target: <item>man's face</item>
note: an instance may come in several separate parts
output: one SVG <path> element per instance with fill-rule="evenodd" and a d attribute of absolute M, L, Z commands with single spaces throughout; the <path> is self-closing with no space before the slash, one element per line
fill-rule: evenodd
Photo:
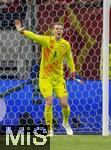
<path fill-rule="evenodd" d="M 61 25 L 55 25 L 53 31 L 53 33 L 56 39 L 60 39 L 62 37 L 63 31 L 63 26 Z"/>

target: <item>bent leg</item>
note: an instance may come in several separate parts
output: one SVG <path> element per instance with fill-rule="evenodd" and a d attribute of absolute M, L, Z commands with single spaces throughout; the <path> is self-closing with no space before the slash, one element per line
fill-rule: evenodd
<path fill-rule="evenodd" d="M 63 121 L 66 125 L 68 122 L 69 117 L 70 113 L 70 108 L 68 104 L 68 98 L 67 100 L 68 94 L 67 92 L 65 80 L 62 78 L 61 77 L 56 85 L 55 84 L 54 90 L 57 97 L 59 98 L 61 106 L 62 106 L 63 120 Z"/>
<path fill-rule="evenodd" d="M 69 119 L 70 113 L 70 106 L 69 108 L 67 97 L 65 96 L 66 97 L 61 97 L 59 98 L 61 106 L 62 106 L 63 122 L 65 122 L 63 123 L 67 124 Z"/>
<path fill-rule="evenodd" d="M 73 132 L 68 122 L 70 113 L 70 106 L 69 108 L 67 97 L 63 97 L 59 98 L 60 100 L 61 106 L 62 106 L 63 120 L 63 125 L 62 123 L 63 126 L 66 130 L 67 135 L 73 135 Z"/>

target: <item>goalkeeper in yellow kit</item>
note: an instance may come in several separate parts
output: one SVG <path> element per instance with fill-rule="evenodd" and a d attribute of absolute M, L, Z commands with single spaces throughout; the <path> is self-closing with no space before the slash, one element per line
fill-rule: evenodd
<path fill-rule="evenodd" d="M 52 120 L 53 116 L 52 108 L 53 100 L 53 91 L 58 98 L 59 98 L 61 106 L 62 106 L 63 120 L 63 126 L 66 130 L 66 133 L 69 135 L 73 135 L 73 132 L 69 124 L 68 125 L 68 121 L 70 113 L 70 108 L 68 104 L 68 95 L 64 78 L 63 66 L 64 60 L 64 58 L 67 62 L 68 66 L 69 66 L 72 77 L 75 78 L 75 67 L 72 56 L 71 49 L 69 42 L 62 38 L 63 30 L 63 25 L 59 23 L 55 23 L 53 26 L 53 36 L 50 36 L 38 35 L 30 31 L 25 30 L 24 27 L 21 26 L 21 22 L 18 20 L 15 21 L 16 28 L 22 35 L 31 39 L 42 46 L 42 55 L 40 68 L 39 81 L 39 85 L 41 92 L 43 95 L 45 99 L 45 108 L 44 115 L 46 123 L 50 128 L 49 131 L 49 136 L 53 136 Z"/>

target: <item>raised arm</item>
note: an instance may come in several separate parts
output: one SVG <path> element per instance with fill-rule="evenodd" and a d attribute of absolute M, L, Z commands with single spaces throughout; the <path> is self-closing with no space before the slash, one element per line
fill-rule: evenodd
<path fill-rule="evenodd" d="M 35 42 L 43 46 L 45 46 L 47 44 L 46 37 L 47 36 L 39 35 L 38 35 L 30 31 L 25 30 L 25 27 L 22 27 L 22 24 L 20 20 L 15 20 L 15 25 L 18 32 L 19 32 L 24 36 L 31 39 Z"/>
<path fill-rule="evenodd" d="M 24 31 L 25 29 L 26 28 L 22 27 L 22 24 L 20 20 L 15 20 L 15 24 L 17 31 L 21 33 L 21 35 Z"/>

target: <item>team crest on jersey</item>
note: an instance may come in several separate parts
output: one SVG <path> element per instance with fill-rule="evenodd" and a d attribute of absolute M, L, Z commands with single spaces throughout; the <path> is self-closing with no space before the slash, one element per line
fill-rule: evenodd
<path fill-rule="evenodd" d="M 63 53 L 62 55 L 64 55 L 67 50 L 66 45 L 67 44 L 62 43 L 61 45 Z"/>
<path fill-rule="evenodd" d="M 65 49 L 66 47 L 67 46 L 63 43 L 62 42 L 61 47 Z"/>

